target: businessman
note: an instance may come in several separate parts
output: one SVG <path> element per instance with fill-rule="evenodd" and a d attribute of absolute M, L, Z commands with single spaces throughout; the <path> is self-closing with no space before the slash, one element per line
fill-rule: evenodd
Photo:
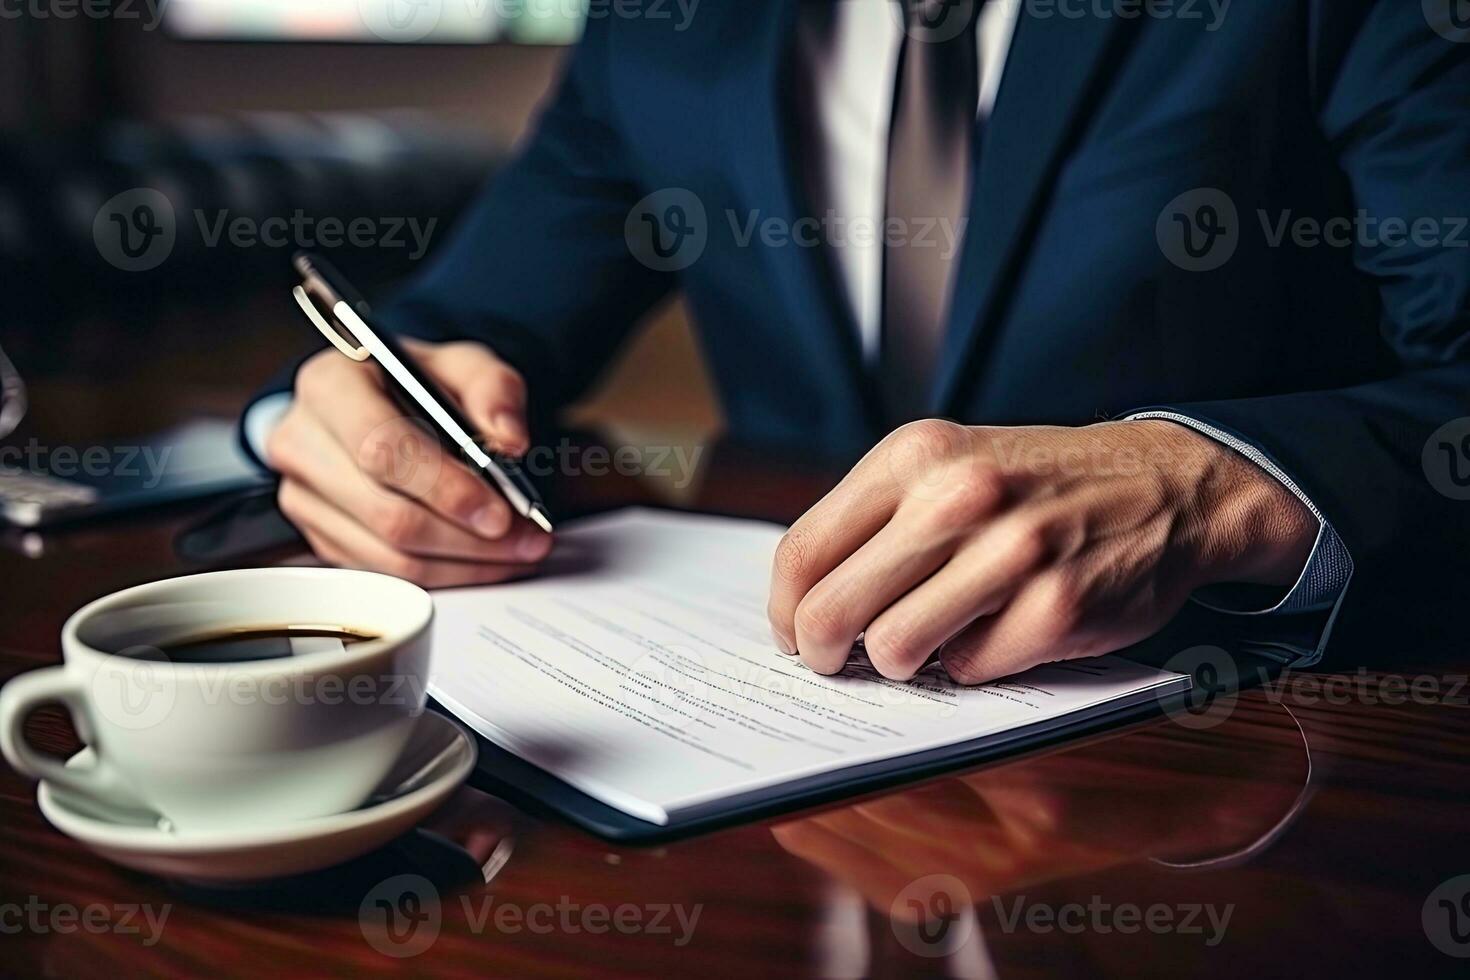
<path fill-rule="evenodd" d="M 992 0 L 748 0 L 703 6 L 681 31 L 664 19 L 612 15 L 592 19 L 524 153 L 492 183 L 427 270 L 382 313 L 494 444 L 513 453 L 529 446 L 528 418 L 576 398 L 610 360 L 638 317 L 676 289 L 686 295 L 734 438 L 862 459 L 840 485 L 789 529 L 774 558 L 769 609 L 775 644 L 823 673 L 840 669 L 858 635 L 884 675 L 907 678 L 936 652 L 953 678 L 978 683 L 1045 661 L 1102 654 L 1152 634 L 1192 602 L 1282 633 L 1282 659 L 1315 660 L 1338 622 L 1401 615 L 1406 596 L 1442 606 L 1464 574 L 1468 530 L 1457 448 L 1470 442 L 1470 42 L 1452 6 L 1396 0 L 1244 0 L 1228 5 Z M 497 581 L 529 572 L 552 545 L 456 463 L 445 459 L 428 487 L 403 488 L 374 462 L 397 413 L 374 369 L 323 352 L 246 414 L 246 438 L 281 476 L 279 504 L 325 561 L 392 572 L 432 586 Z"/>

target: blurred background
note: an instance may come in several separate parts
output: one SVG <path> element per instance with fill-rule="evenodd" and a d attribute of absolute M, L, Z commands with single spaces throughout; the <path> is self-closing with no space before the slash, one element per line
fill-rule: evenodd
<path fill-rule="evenodd" d="M 583 0 L 0 0 L 0 343 L 30 386 L 30 410 L 15 438 L 68 442 L 138 436 L 205 414 L 235 416 L 252 390 L 294 355 L 321 345 L 290 299 L 292 251 L 303 245 L 325 254 L 372 297 L 382 297 L 447 241 L 457 216 L 523 138 L 586 16 Z M 677 301 L 652 315 L 637 341 L 569 420 L 611 441 L 700 444 L 719 429 L 719 419 Z M 172 237 L 135 207 L 161 195 L 173 210 Z"/>

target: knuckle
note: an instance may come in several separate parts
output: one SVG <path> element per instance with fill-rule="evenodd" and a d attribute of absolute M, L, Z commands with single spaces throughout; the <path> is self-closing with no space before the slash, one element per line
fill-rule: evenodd
<path fill-rule="evenodd" d="M 468 474 L 446 467 L 428 491 L 427 497 L 432 506 L 441 513 L 467 516 L 482 507 L 491 505 L 491 497 L 487 490 Z"/>
<path fill-rule="evenodd" d="M 1075 632 L 1081 624 L 1083 612 L 1083 592 L 1075 581 L 1057 575 L 1047 586 L 1044 603 L 1045 621 L 1040 627 L 1048 639 L 1055 641 L 1068 636 Z"/>
<path fill-rule="evenodd" d="M 1007 555 L 1020 568 L 1032 568 L 1044 562 L 1051 549 L 1052 536 L 1048 528 L 1043 522 L 1035 520 L 1027 520 L 1016 525 L 1002 546 Z"/>
<path fill-rule="evenodd" d="M 944 494 L 933 501 L 928 511 L 931 520 L 939 527 L 968 527 L 988 516 L 994 509 L 993 495 L 979 487 L 969 478 L 953 486 L 952 492 Z"/>
<path fill-rule="evenodd" d="M 966 495 L 978 506 L 989 512 L 1000 506 L 1008 498 L 1009 486 L 1005 475 L 1000 468 L 983 461 L 978 461 L 965 469 L 963 484 Z"/>
<path fill-rule="evenodd" d="M 277 507 L 285 517 L 295 523 L 299 514 L 299 491 L 296 484 L 288 479 L 283 479 L 277 487 L 276 496 Z"/>
<path fill-rule="evenodd" d="M 903 679 L 911 676 L 923 663 L 931 651 L 924 649 L 913 631 L 902 623 L 884 622 L 869 628 L 864 635 L 864 645 L 870 659 L 882 675 L 894 679 Z"/>
<path fill-rule="evenodd" d="M 299 439 L 295 412 L 288 412 L 268 435 L 264 447 L 266 458 L 270 465 L 280 472 L 294 471 L 300 464 L 298 447 Z"/>
<path fill-rule="evenodd" d="M 378 482 L 384 482 L 394 474 L 394 461 L 398 448 L 380 426 L 363 439 L 355 455 L 359 469 L 366 476 Z"/>
<path fill-rule="evenodd" d="M 848 624 L 839 603 L 825 596 L 810 596 L 798 606 L 795 617 L 795 626 L 800 633 L 814 642 L 824 646 L 850 641 L 855 638 L 855 632 Z"/>
<path fill-rule="evenodd" d="M 903 447 L 908 453 L 922 457 L 937 457 L 949 455 L 963 443 L 965 430 L 963 426 L 943 419 L 932 418 L 909 422 L 895 430 L 890 438 Z"/>
<path fill-rule="evenodd" d="M 774 565 L 777 577 L 787 583 L 796 583 L 804 581 L 813 565 L 814 556 L 816 549 L 811 533 L 799 527 L 792 527 L 782 537 L 775 550 Z"/>
<path fill-rule="evenodd" d="M 294 387 L 297 394 L 309 403 L 330 394 L 334 378 L 340 369 L 335 351 L 322 351 L 312 356 L 302 363 L 297 372 Z"/>
<path fill-rule="evenodd" d="M 485 346 L 479 342 L 467 340 L 457 340 L 437 343 L 431 342 L 417 342 L 418 356 L 425 358 L 464 360 L 472 358 L 495 359 Z"/>
<path fill-rule="evenodd" d="M 371 520 L 371 526 L 380 538 L 391 545 L 402 548 L 413 544 L 419 540 L 426 527 L 425 515 L 420 508 L 408 502 L 386 502 L 378 508 Z"/>
<path fill-rule="evenodd" d="M 493 383 L 495 391 L 502 397 L 518 403 L 524 400 L 526 393 L 526 384 L 523 378 L 516 370 L 501 362 L 493 375 Z"/>
<path fill-rule="evenodd" d="M 507 368 L 484 372 L 465 387 L 465 398 L 467 402 L 487 408 L 492 411 L 499 411 L 507 407 L 518 408 L 525 402 L 525 386 L 518 374 Z"/>

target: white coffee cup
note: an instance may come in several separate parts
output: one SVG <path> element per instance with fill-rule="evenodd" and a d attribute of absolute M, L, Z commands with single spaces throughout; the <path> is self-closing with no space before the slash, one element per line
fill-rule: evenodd
<path fill-rule="evenodd" d="M 368 572 L 315 568 L 263 568 L 191 575 L 130 588 L 86 605 L 67 620 L 62 632 L 63 665 L 24 673 L 0 689 L 0 750 L 18 771 L 107 806 L 161 815 L 182 832 L 256 827 L 349 811 L 364 802 L 395 762 L 425 705 L 433 604 L 427 592 L 403 580 Z M 139 658 L 137 648 L 163 646 L 226 629 L 273 628 L 306 624 L 345 629 L 375 637 L 331 650 L 239 663 L 181 663 Z M 23 722 L 34 707 L 55 702 L 69 709 L 80 738 L 92 748 L 97 763 L 84 768 L 38 752 L 22 739 Z"/>

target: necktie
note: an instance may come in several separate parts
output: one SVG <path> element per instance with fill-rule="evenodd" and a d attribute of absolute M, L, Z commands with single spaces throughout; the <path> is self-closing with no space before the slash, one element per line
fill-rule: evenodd
<path fill-rule="evenodd" d="M 952 229 L 956 241 L 968 206 L 978 103 L 978 53 L 974 26 L 977 0 L 900 0 L 905 6 L 906 28 L 899 57 L 888 149 L 884 238 L 882 349 L 879 370 L 886 414 L 894 426 L 923 416 L 953 290 L 957 256 L 944 228 Z"/>

